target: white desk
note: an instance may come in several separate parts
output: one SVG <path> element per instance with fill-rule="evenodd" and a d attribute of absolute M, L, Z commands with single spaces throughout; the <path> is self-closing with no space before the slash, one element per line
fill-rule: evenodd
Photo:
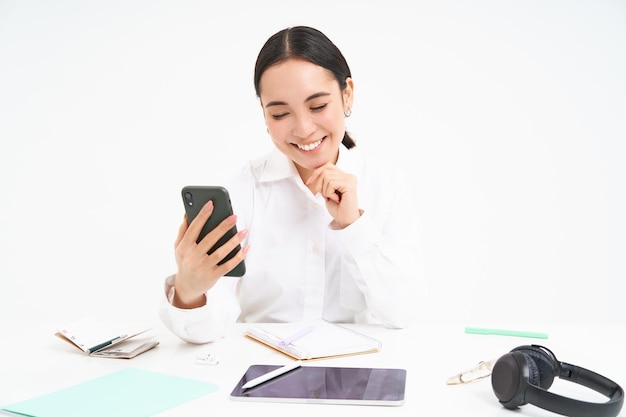
<path fill-rule="evenodd" d="M 0 357 L 0 406 L 50 392 L 130 366 L 203 380 L 220 386 L 218 391 L 161 413 L 162 417 L 168 416 L 253 415 L 274 413 L 297 416 L 343 415 L 356 412 L 360 416 L 519 416 L 557 416 L 532 405 L 523 406 L 521 414 L 504 409 L 495 399 L 489 379 L 469 385 L 449 386 L 445 384 L 447 378 L 474 365 L 480 361 L 499 357 L 517 346 L 531 343 L 542 344 L 553 350 L 559 360 L 581 366 L 606 376 L 624 387 L 626 383 L 626 326 L 570 327 L 554 327 L 523 329 L 548 332 L 548 340 L 464 334 L 464 326 L 421 325 L 401 330 L 392 330 L 376 327 L 352 326 L 383 341 L 382 352 L 306 363 L 310 365 L 386 367 L 407 368 L 406 403 L 399 407 L 350 406 L 342 405 L 239 402 L 228 399 L 230 392 L 250 364 L 286 364 L 292 360 L 243 336 L 243 325 L 237 325 L 228 336 L 219 342 L 203 345 L 193 345 L 181 341 L 162 327 L 158 328 L 160 343 L 158 347 L 131 360 L 108 359 L 85 356 L 68 344 L 53 336 L 55 328 L 52 324 L 11 321 L 5 318 L 1 321 L 3 338 Z M 585 400 L 603 402 L 605 398 L 583 387 L 556 379 L 551 391 Z M 221 364 L 214 366 L 195 364 L 196 355 L 211 352 L 219 356 Z"/>

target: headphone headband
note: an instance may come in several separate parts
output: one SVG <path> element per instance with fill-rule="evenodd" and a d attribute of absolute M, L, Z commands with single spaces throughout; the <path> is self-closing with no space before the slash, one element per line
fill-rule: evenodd
<path fill-rule="evenodd" d="M 549 349 L 536 345 L 518 347 L 500 358 L 495 364 L 492 373 L 492 385 L 494 392 L 504 407 L 514 409 L 524 404 L 529 403 L 546 410 L 570 417 L 585 417 L 591 415 L 595 417 L 616 417 L 622 409 L 624 398 L 624 391 L 617 383 L 599 374 L 582 367 L 563 362 L 559 362 Z M 566 397 L 547 391 L 556 375 L 561 379 L 582 385 L 595 391 L 609 398 L 607 402 L 600 403 L 588 402 Z"/>

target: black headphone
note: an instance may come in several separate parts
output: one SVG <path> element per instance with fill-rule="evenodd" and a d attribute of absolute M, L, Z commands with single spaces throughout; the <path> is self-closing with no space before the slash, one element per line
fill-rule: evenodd
<path fill-rule="evenodd" d="M 505 408 L 513 409 L 528 403 L 552 412 L 571 417 L 614 417 L 618 415 L 623 405 L 624 391 L 618 384 L 603 376 L 581 367 L 558 361 L 553 353 L 545 347 L 536 345 L 524 345 L 516 348 L 499 358 L 494 365 L 491 376 L 492 388 L 499 401 Z M 602 403 L 587 402 L 565 397 L 548 391 L 556 377 L 582 385 L 600 393 L 610 399 L 606 402 Z"/>

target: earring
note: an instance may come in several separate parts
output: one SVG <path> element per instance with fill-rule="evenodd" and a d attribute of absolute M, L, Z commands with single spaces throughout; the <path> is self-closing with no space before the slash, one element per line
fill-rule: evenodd
<path fill-rule="evenodd" d="M 348 109 L 345 113 L 344 111 L 344 115 L 346 118 L 350 117 L 352 112 L 351 113 L 351 109 Z"/>

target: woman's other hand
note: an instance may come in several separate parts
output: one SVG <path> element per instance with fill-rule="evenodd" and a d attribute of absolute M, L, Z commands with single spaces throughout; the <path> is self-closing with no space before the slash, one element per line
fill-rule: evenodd
<path fill-rule="evenodd" d="M 329 162 L 314 170 L 310 177 L 307 179 L 306 184 L 314 194 L 319 192 L 326 200 L 326 205 L 328 210 L 334 221 L 333 227 L 340 229 L 347 227 L 359 218 L 361 214 L 358 206 L 357 189 L 357 180 L 355 176 L 342 171 L 333 164 Z"/>

